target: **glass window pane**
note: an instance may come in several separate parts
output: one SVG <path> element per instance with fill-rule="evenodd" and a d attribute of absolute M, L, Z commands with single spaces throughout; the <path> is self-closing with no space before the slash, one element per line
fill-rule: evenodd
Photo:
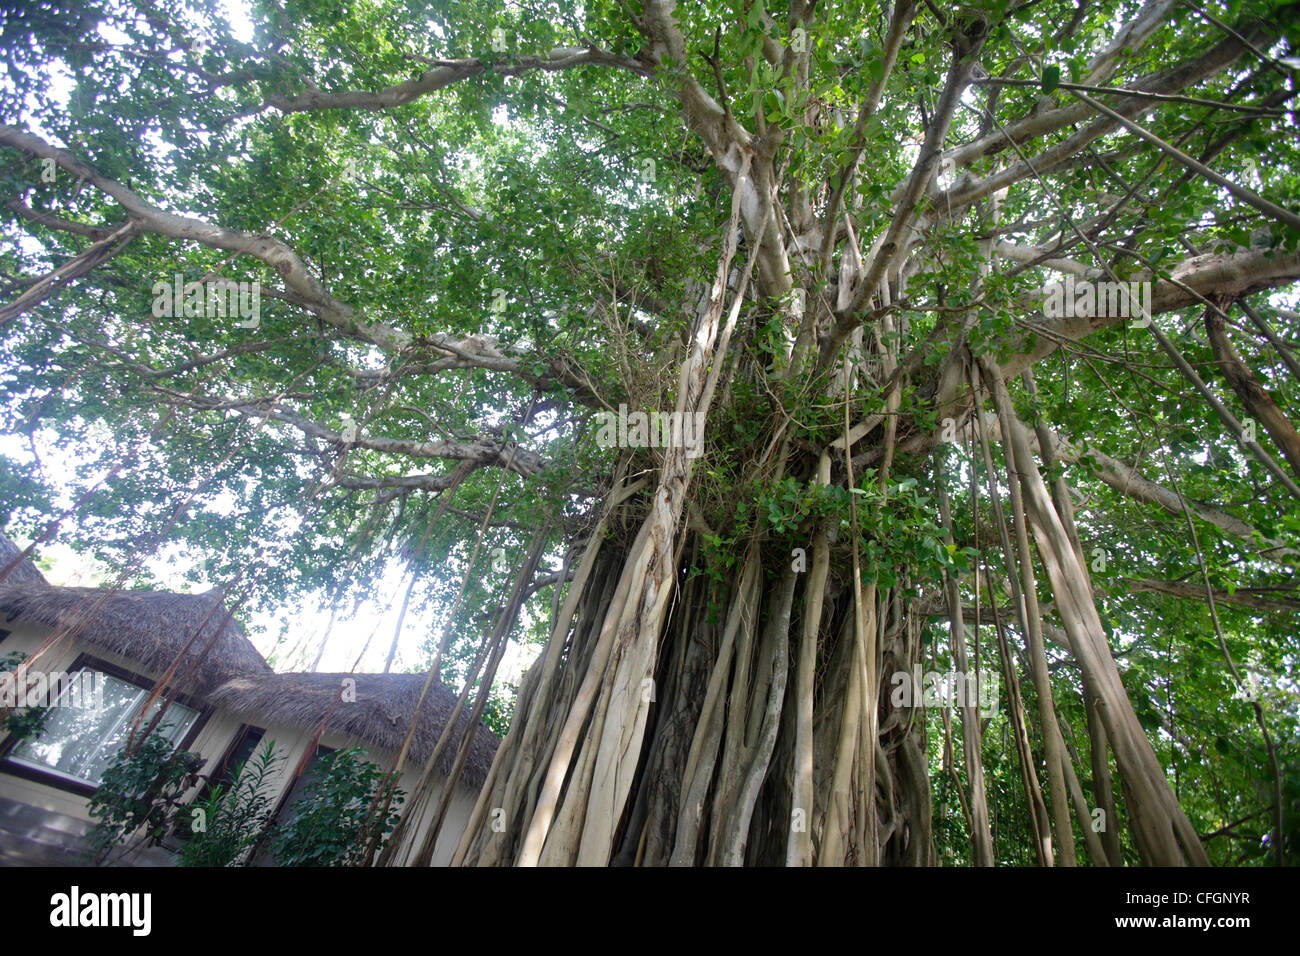
<path fill-rule="evenodd" d="M 147 690 L 130 682 L 97 672 L 94 679 L 103 682 L 102 708 L 94 695 L 81 694 L 83 706 L 69 706 L 69 693 L 66 689 L 51 709 L 43 730 L 38 736 L 21 744 L 11 752 L 11 758 L 20 762 L 53 770 L 96 786 L 113 757 L 124 744 L 138 706 L 149 695 Z M 194 709 L 174 702 L 168 709 L 159 729 L 174 743 L 180 741 L 199 715 Z M 161 704 L 156 703 L 149 713 L 151 718 Z"/>

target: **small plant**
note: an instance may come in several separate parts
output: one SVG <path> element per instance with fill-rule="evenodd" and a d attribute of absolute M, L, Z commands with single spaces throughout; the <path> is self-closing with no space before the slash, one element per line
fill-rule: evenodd
<path fill-rule="evenodd" d="M 89 814 L 98 822 L 87 838 L 96 862 L 103 863 L 114 848 L 142 829 L 148 846 L 158 845 L 168 831 L 182 796 L 201 779 L 199 772 L 205 762 L 199 754 L 176 750 L 172 741 L 156 730 L 132 753 L 121 750 L 106 769 L 98 788 L 89 801 Z"/>
<path fill-rule="evenodd" d="M 758 502 L 759 513 L 765 517 L 768 526 L 776 535 L 788 535 L 798 530 L 810 517 L 819 520 L 839 516 L 847 520 L 848 512 L 848 494 L 836 486 L 808 486 L 792 478 L 788 477 L 762 492 Z"/>
<path fill-rule="evenodd" d="M 50 709 L 46 707 L 17 707 L 9 710 L 3 721 L 3 731 L 9 735 L 15 746 L 40 734 L 50 715 Z M 20 666 L 27 656 L 24 652 L 13 652 L 5 655 L 0 655 L 0 675 L 11 674 Z M 0 717 L 4 717 L 6 708 L 0 698 Z M 16 696 L 17 684 L 11 684 Z"/>
<path fill-rule="evenodd" d="M 371 819 L 371 810 L 387 784 L 388 774 L 366 759 L 362 748 L 349 748 L 324 755 L 318 760 L 316 780 L 308 787 L 308 793 L 293 808 L 291 819 L 277 829 L 272 838 L 271 853 L 281 866 L 353 866 L 363 863 L 370 844 L 378 832 L 380 848 L 400 819 L 398 808 L 404 798 L 402 790 L 394 790 L 389 809 L 381 818 Z"/>
<path fill-rule="evenodd" d="M 52 711 L 47 707 L 29 707 L 13 711 L 8 717 L 5 723 L 4 728 L 16 745 L 40 735 Z"/>
<path fill-rule="evenodd" d="M 42 732 L 49 717 L 49 708 L 18 708 L 8 709 L 8 717 L 4 717 L 6 709 L 2 697 L 0 697 L 0 718 L 4 719 L 0 725 L 13 741 L 14 745 L 18 745 Z M 8 654 L 0 654 L 0 680 L 5 680 L 4 675 L 13 674 L 27 657 L 21 650 Z M 14 692 L 17 697 L 17 684 L 8 684 Z"/>
<path fill-rule="evenodd" d="M 190 805 L 188 818 L 182 815 L 182 824 L 190 835 L 180 851 L 179 865 L 189 867 L 222 867 L 243 865 L 249 852 L 259 843 L 267 829 L 274 807 L 272 792 L 265 786 L 285 756 L 275 750 L 274 741 L 268 740 L 255 756 L 233 769 L 230 775 L 234 782 L 228 789 L 224 783 L 214 787 L 206 797 Z"/>

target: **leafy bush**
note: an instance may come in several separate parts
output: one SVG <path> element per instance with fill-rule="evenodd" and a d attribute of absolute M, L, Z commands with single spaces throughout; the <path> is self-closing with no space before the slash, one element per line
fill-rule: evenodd
<path fill-rule="evenodd" d="M 19 707 L 11 710 L 3 723 L 3 731 L 8 734 L 15 745 L 40 734 L 50 714 L 49 707 Z M 4 680 L 2 675 L 13 673 L 28 656 L 22 652 L 14 652 L 0 656 L 0 680 Z M 4 706 L 0 703 L 0 715 L 4 714 Z M 11 686 L 17 691 L 17 683 Z"/>
<path fill-rule="evenodd" d="M 254 756 L 232 771 L 233 785 L 228 788 L 223 784 L 214 787 L 206 797 L 190 806 L 190 816 L 185 822 L 190 835 L 180 852 L 179 865 L 194 867 L 225 867 L 247 863 L 245 858 L 266 832 L 274 808 L 273 791 L 267 792 L 266 783 L 284 758 L 283 754 L 275 751 L 274 741 L 268 741 Z"/>
<path fill-rule="evenodd" d="M 401 818 L 398 809 L 404 798 L 403 792 L 395 787 L 389 810 L 379 818 L 367 820 L 372 805 L 387 783 L 388 774 L 366 759 L 362 748 L 350 748 L 323 755 L 318 762 L 318 776 L 308 787 L 306 795 L 293 808 L 291 819 L 277 828 L 272 838 L 271 853 L 281 866 L 351 866 L 362 864 L 370 843 L 378 832 L 380 847 Z"/>
<path fill-rule="evenodd" d="M 169 829 L 181 797 L 201 779 L 199 772 L 205 760 L 197 754 L 175 749 L 173 742 L 156 730 L 131 755 L 124 749 L 117 754 L 105 771 L 98 789 L 89 801 L 89 815 L 98 821 L 88 838 L 95 860 L 102 862 L 111 850 L 142 829 L 150 846 L 159 844 Z"/>

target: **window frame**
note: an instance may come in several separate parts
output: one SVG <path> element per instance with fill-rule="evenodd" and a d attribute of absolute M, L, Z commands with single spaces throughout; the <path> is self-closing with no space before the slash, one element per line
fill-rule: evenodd
<path fill-rule="evenodd" d="M 11 758 L 11 752 L 20 742 L 10 734 L 0 746 L 0 773 L 6 774 L 84 797 L 92 797 L 100 786 L 80 781 L 52 769 L 44 769 Z M 67 670 L 70 675 L 87 668 L 135 685 L 149 691 L 157 681 L 87 653 L 83 652 L 77 656 Z M 192 695 L 181 693 L 175 695 L 175 701 L 198 712 L 194 722 L 184 736 L 176 745 L 176 750 L 188 750 L 204 727 L 213 712 L 211 707 Z"/>
<path fill-rule="evenodd" d="M 277 797 L 275 809 L 268 818 L 268 824 L 261 837 L 253 846 L 246 857 L 247 865 L 261 867 L 274 865 L 271 859 L 269 839 L 276 826 L 284 820 L 284 816 L 290 809 L 289 799 L 294 790 L 319 758 L 329 753 L 333 753 L 343 748 L 333 747 L 322 744 L 317 739 L 309 759 L 309 766 L 304 769 L 302 774 L 288 781 Z"/>
<path fill-rule="evenodd" d="M 266 741 L 267 728 L 248 723 L 242 723 L 223 751 L 211 774 L 205 775 L 206 782 L 200 791 L 198 799 L 203 799 L 212 788 L 225 783 L 226 778 L 234 768 L 233 762 L 236 752 L 246 739 L 253 733 L 259 734 L 249 759 L 251 759 Z"/>
<path fill-rule="evenodd" d="M 278 798 L 275 810 L 270 818 L 273 823 L 279 822 L 283 814 L 288 812 L 290 808 L 289 800 L 292 793 L 302 780 L 315 766 L 316 761 L 327 754 L 334 753 L 343 748 L 331 747 L 317 742 L 302 774 L 288 781 Z"/>

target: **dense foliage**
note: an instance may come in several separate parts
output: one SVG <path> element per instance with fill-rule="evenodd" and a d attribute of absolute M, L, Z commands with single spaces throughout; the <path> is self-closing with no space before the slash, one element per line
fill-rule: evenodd
<path fill-rule="evenodd" d="M 272 778 L 284 761 L 284 754 L 275 752 L 274 741 L 268 741 L 243 764 L 231 768 L 226 779 L 218 782 L 191 804 L 179 822 L 187 832 L 179 851 L 178 863 L 182 866 L 221 867 L 245 864 L 253 849 L 266 837 L 276 805 Z"/>
<path fill-rule="evenodd" d="M 363 862 L 372 843 L 381 846 L 397 824 L 404 795 L 400 789 L 393 789 L 383 812 L 376 814 L 375 808 L 384 797 L 389 778 L 380 768 L 366 759 L 361 748 L 348 748 L 319 756 L 303 797 L 292 807 L 288 819 L 276 826 L 270 841 L 270 851 L 277 864 L 287 866 L 354 866 Z"/>
<path fill-rule="evenodd" d="M 204 759 L 197 754 L 177 749 L 164 733 L 155 732 L 140 740 L 137 747 L 121 749 L 105 769 L 98 787 L 89 800 L 89 814 L 96 822 L 87 839 L 93 857 L 100 862 L 107 862 L 117 847 L 158 846 L 170 831 L 185 794 L 199 781 Z"/>

